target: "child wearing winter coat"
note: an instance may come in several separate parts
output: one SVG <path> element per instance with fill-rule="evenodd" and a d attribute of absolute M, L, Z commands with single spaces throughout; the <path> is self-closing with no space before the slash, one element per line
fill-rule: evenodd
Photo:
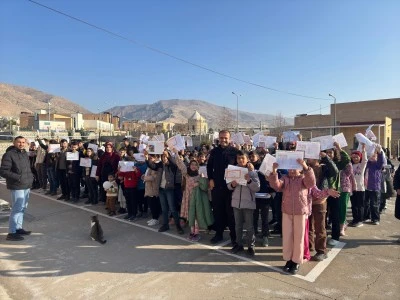
<path fill-rule="evenodd" d="M 195 242 L 200 240 L 199 228 L 206 229 L 213 224 L 213 219 L 208 196 L 208 181 L 203 174 L 199 174 L 199 163 L 195 160 L 191 160 L 188 166 L 181 160 L 177 158 L 176 162 L 178 169 L 181 171 L 183 178 L 182 182 L 183 194 L 180 213 L 181 218 L 188 220 L 191 230 L 188 239 Z M 177 157 L 179 153 L 177 149 L 173 149 L 173 151 Z"/>
<path fill-rule="evenodd" d="M 138 183 L 141 178 L 141 174 L 140 169 L 133 165 L 132 170 L 124 172 L 118 171 L 118 176 L 123 183 L 124 189 L 124 194 L 126 201 L 127 210 L 128 214 L 124 218 L 125 220 L 132 221 L 136 220 L 137 211 L 138 207 L 137 202 L 137 189 Z"/>
<path fill-rule="evenodd" d="M 255 256 L 255 240 L 253 222 L 253 216 L 256 206 L 255 193 L 259 191 L 260 187 L 260 181 L 257 174 L 254 169 L 254 167 L 249 161 L 247 154 L 241 151 L 237 152 L 237 166 L 244 168 L 248 168 L 248 173 L 244 176 L 247 182 L 246 185 L 239 185 L 235 180 L 227 184 L 228 190 L 233 190 L 231 203 L 234 213 L 236 237 L 236 243 L 230 251 L 235 254 L 244 250 L 242 238 L 243 234 L 243 229 L 246 229 L 247 233 L 247 244 L 248 248 L 247 253 L 251 256 Z"/>
<path fill-rule="evenodd" d="M 353 220 L 349 224 L 350 227 L 359 227 L 363 226 L 365 193 L 365 171 L 367 163 L 367 154 L 365 148 L 365 144 L 362 144 L 362 152 L 358 151 L 353 151 L 351 155 L 351 161 L 353 165 L 353 173 L 355 181 L 355 185 L 353 189 L 353 192 L 350 198 L 351 202 Z"/>
<path fill-rule="evenodd" d="M 278 166 L 277 162 L 273 164 L 273 170 L 268 177 L 271 187 L 278 192 L 283 192 L 282 207 L 282 226 L 283 248 L 283 257 L 286 262 L 284 270 L 292 274 L 296 274 L 299 269 L 299 265 L 303 262 L 305 226 L 310 210 L 310 200 L 308 196 L 309 189 L 315 186 L 316 182 L 313 169 L 307 166 L 304 160 L 298 159 L 297 161 L 303 170 L 303 173 L 296 169 L 290 169 L 287 175 L 278 180 L 278 174 L 277 172 Z"/>
<path fill-rule="evenodd" d="M 364 221 L 368 220 L 370 219 L 373 225 L 379 225 L 380 221 L 379 206 L 379 196 L 381 188 L 382 173 L 381 170 L 384 164 L 384 155 L 381 146 L 377 144 L 376 151 L 369 159 L 367 163 L 366 170 L 366 189 L 365 193 L 364 214 Z"/>
<path fill-rule="evenodd" d="M 116 214 L 116 210 L 115 206 L 118 195 L 118 185 L 113 174 L 109 174 L 108 177 L 108 181 L 105 181 L 103 184 L 104 191 L 106 192 L 106 208 L 108 211 L 108 215 L 113 216 L 117 215 Z"/>

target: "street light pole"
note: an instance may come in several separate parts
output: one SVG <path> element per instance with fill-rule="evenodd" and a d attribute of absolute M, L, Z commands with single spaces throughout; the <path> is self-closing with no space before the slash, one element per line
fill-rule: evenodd
<path fill-rule="evenodd" d="M 333 132 L 335 136 L 336 133 L 336 121 L 337 123 L 336 116 L 336 97 L 331 94 L 328 95 L 334 99 L 334 125 Z"/>
<path fill-rule="evenodd" d="M 239 96 L 242 96 L 239 94 L 237 94 L 234 92 L 231 93 L 234 94 L 236 96 L 237 100 L 236 115 L 236 133 L 239 132 L 239 117 L 238 100 Z"/>

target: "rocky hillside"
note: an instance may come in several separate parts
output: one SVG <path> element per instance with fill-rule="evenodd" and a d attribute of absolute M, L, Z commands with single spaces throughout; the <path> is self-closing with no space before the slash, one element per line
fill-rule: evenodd
<path fill-rule="evenodd" d="M 22 112 L 32 112 L 38 109 L 48 109 L 48 103 L 50 100 L 51 106 L 51 112 L 60 113 L 69 113 L 67 114 L 78 112 L 85 113 L 89 113 L 91 112 L 79 105 L 61 97 L 55 96 L 36 90 L 32 88 L 2 83 L 0 83 L 0 116 L 7 117 L 17 117 Z"/>
<path fill-rule="evenodd" d="M 132 105 L 112 107 L 108 111 L 115 115 L 120 116 L 122 121 L 127 120 L 140 120 L 167 121 L 175 123 L 186 123 L 188 118 L 192 116 L 196 109 L 202 116 L 206 118 L 210 128 L 218 128 L 236 125 L 236 111 L 204 101 L 198 100 L 161 100 L 151 104 Z M 48 94 L 32 88 L 2 83 L 0 83 L 0 117 L 17 117 L 22 112 L 32 112 L 38 109 L 47 109 L 49 100 L 51 104 L 51 112 L 68 114 L 76 112 L 86 113 L 90 113 L 90 111 L 71 101 L 61 97 Z M 276 115 L 249 113 L 250 112 L 239 111 L 239 125 L 247 127 L 250 126 L 258 127 L 261 121 L 263 126 L 273 126 Z M 289 124 L 293 124 L 293 119 L 284 119 Z"/>
<path fill-rule="evenodd" d="M 206 119 L 209 124 L 209 127 L 214 128 L 218 127 L 218 120 L 221 119 L 221 116 L 230 113 L 233 123 L 236 124 L 236 110 L 234 110 L 199 100 L 161 100 L 152 104 L 117 106 L 110 109 L 108 111 L 115 115 L 122 116 L 122 121 L 127 119 L 140 120 L 151 120 L 160 121 L 164 120 L 176 123 L 186 123 L 188 118 L 192 116 L 196 109 Z M 259 126 L 260 121 L 264 125 L 273 125 L 273 121 L 276 117 L 275 115 L 251 113 L 247 112 L 239 111 L 239 122 L 240 126 Z M 289 124 L 293 124 L 293 119 L 286 119 L 285 121 Z"/>

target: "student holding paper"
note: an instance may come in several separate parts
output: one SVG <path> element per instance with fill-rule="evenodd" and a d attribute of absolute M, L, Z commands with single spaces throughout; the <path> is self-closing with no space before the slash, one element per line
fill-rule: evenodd
<path fill-rule="evenodd" d="M 183 191 L 182 203 L 181 205 L 180 216 L 188 221 L 191 231 L 188 238 L 191 241 L 197 242 L 200 239 L 199 228 L 206 229 L 213 224 L 213 220 L 212 213 L 208 197 L 208 180 L 201 174 L 199 174 L 199 165 L 196 160 L 192 159 L 187 167 L 181 159 L 177 159 L 176 162 L 177 166 L 181 172 L 183 177 L 182 185 Z M 179 155 L 177 150 L 174 147 L 173 151 L 176 157 Z"/>
<path fill-rule="evenodd" d="M 329 245 L 334 246 L 338 243 L 341 233 L 341 229 L 345 230 L 344 229 L 344 223 L 343 218 L 346 216 L 342 213 L 342 219 L 340 218 L 341 214 L 341 210 L 343 212 L 347 202 L 349 193 L 352 189 L 351 182 L 350 180 L 346 178 L 341 183 L 339 174 L 334 180 L 333 178 L 330 186 L 336 190 L 339 190 L 340 184 L 343 183 L 344 185 L 341 189 L 341 196 L 339 200 L 332 197 L 328 197 L 329 220 L 332 224 L 332 238 L 328 242 Z M 341 149 L 340 145 L 336 142 L 334 142 L 334 148 L 325 150 L 326 154 L 331 158 L 338 168 L 339 172 L 345 169 L 350 162 L 350 157 L 347 152 Z"/>
<path fill-rule="evenodd" d="M 91 161 L 91 166 L 89 167 L 83 167 L 83 174 L 85 181 L 85 183 L 88 188 L 88 196 L 89 194 L 88 200 L 84 203 L 87 204 L 97 204 L 98 202 L 98 185 L 96 180 L 94 176 L 93 178 L 91 175 L 94 165 L 97 169 L 97 163 L 98 159 L 97 154 L 95 154 L 92 148 L 87 148 L 85 158 L 89 158 Z"/>
<path fill-rule="evenodd" d="M 365 193 L 364 216 L 364 222 L 370 219 L 373 225 L 380 225 L 379 202 L 379 196 L 381 188 L 382 172 L 382 168 L 384 164 L 384 156 L 381 145 L 376 145 L 376 151 L 369 159 L 367 163 L 366 169 L 366 189 Z"/>
<path fill-rule="evenodd" d="M 96 173 L 96 179 L 100 184 L 101 187 L 102 187 L 104 182 L 108 180 L 108 174 L 117 174 L 118 165 L 120 158 L 118 154 L 115 151 L 113 143 L 109 142 L 105 142 L 105 152 L 101 156 L 98 161 Z M 99 201 L 104 202 L 106 201 L 106 191 L 102 188 L 100 188 Z"/>
<path fill-rule="evenodd" d="M 57 157 L 55 153 L 50 152 L 50 145 L 58 145 L 57 141 L 53 140 L 49 140 L 49 145 L 47 145 L 43 144 L 40 139 L 39 142 L 39 146 L 46 150 L 44 161 L 43 161 L 49 183 L 49 190 L 44 194 L 46 195 L 50 195 L 52 196 L 57 195 L 58 181 L 55 168 L 56 160 Z"/>
<path fill-rule="evenodd" d="M 311 214 L 309 218 L 309 239 L 310 251 L 316 250 L 316 254 L 313 256 L 313 260 L 317 261 L 321 261 L 327 258 L 326 251 L 327 232 L 326 231 L 327 200 L 328 196 L 320 197 L 324 194 L 316 193 L 315 189 L 310 191 L 310 195 L 312 202 Z M 331 189 L 333 185 L 332 183 L 337 177 L 339 173 L 335 163 L 331 159 L 325 152 L 320 152 L 320 160 L 316 159 L 307 159 L 307 164 L 313 169 L 316 180 L 316 189 L 321 190 Z"/>
<path fill-rule="evenodd" d="M 355 180 L 355 185 L 353 189 L 352 196 L 350 197 L 352 209 L 352 213 L 353 219 L 349 224 L 350 227 L 359 227 L 363 226 L 364 214 L 365 185 L 365 171 L 367 163 L 367 159 L 366 146 L 362 142 L 362 152 L 358 151 L 353 151 L 351 155 L 351 161 L 353 165 L 353 173 Z"/>
<path fill-rule="evenodd" d="M 72 202 L 78 202 L 80 195 L 80 181 L 82 174 L 82 170 L 80 166 L 80 161 L 79 159 L 77 160 L 66 160 L 67 176 L 70 195 L 67 195 L 67 199 L 66 200 L 71 197 Z M 69 151 L 69 152 L 77 154 L 79 158 L 83 157 L 83 153 L 79 152 L 78 147 L 79 147 L 78 142 L 75 141 L 71 143 L 71 151 Z"/>
<path fill-rule="evenodd" d="M 304 246 L 304 241 L 306 218 L 308 218 L 310 207 L 310 200 L 308 197 L 308 191 L 316 184 L 314 173 L 312 168 L 308 167 L 304 160 L 298 158 L 297 162 L 303 167 L 303 173 L 296 169 L 290 169 L 287 175 L 278 180 L 278 164 L 274 163 L 272 172 L 268 177 L 271 187 L 278 192 L 283 192 L 282 207 L 282 224 L 283 246 L 283 258 L 286 262 L 284 270 L 292 274 L 296 274 L 299 269 L 299 265 L 303 262 Z"/>
<path fill-rule="evenodd" d="M 58 200 L 62 200 L 69 201 L 70 199 L 70 188 L 68 183 L 67 168 L 66 152 L 68 151 L 68 143 L 66 139 L 62 139 L 60 142 L 60 150 L 56 155 L 56 163 L 55 167 L 58 180 L 61 187 L 62 194 L 61 196 L 56 199 Z"/>
<path fill-rule="evenodd" d="M 139 168 L 134 165 L 130 171 L 121 171 L 119 166 L 118 178 L 123 181 L 124 192 L 124 196 L 125 196 L 128 215 L 123 218 L 130 221 L 136 220 L 138 206 L 138 189 L 137 191 L 138 184 L 141 179 L 142 174 Z"/>
<path fill-rule="evenodd" d="M 264 247 L 268 246 L 269 242 L 268 240 L 269 232 L 268 216 L 269 208 L 271 204 L 272 196 L 276 193 L 270 186 L 263 173 L 257 172 L 260 183 L 260 188 L 259 192 L 255 194 L 256 205 L 256 209 L 254 210 L 253 221 L 254 232 L 256 236 L 258 232 L 258 223 L 260 213 L 261 215 L 261 226 L 262 242 L 262 246 Z M 259 170 L 262 163 L 256 151 L 251 151 L 249 154 L 249 158 L 255 169 L 255 170 Z"/>
<path fill-rule="evenodd" d="M 179 214 L 177 210 L 176 203 L 174 195 L 175 183 L 175 177 L 177 166 L 174 158 L 165 150 L 161 157 L 161 164 L 157 164 L 149 160 L 145 161 L 150 169 L 157 170 L 161 165 L 162 169 L 162 173 L 161 180 L 159 188 L 159 194 L 160 202 L 162 210 L 163 222 L 162 226 L 157 230 L 160 232 L 164 232 L 170 230 L 169 223 L 169 212 L 171 212 L 175 222 L 176 229 L 179 234 L 185 234 L 180 224 L 179 218 Z"/>
<path fill-rule="evenodd" d="M 149 205 L 152 217 L 147 223 L 150 226 L 154 226 L 159 224 L 158 220 L 161 212 L 161 206 L 159 197 L 160 185 L 163 170 L 159 154 L 153 155 L 146 155 L 146 159 L 147 165 L 153 165 L 153 168 L 148 167 L 144 175 L 142 175 L 142 179 L 145 184 L 145 194 L 144 196 Z"/>
<path fill-rule="evenodd" d="M 253 256 L 255 255 L 255 242 L 253 218 L 254 211 L 256 208 L 255 193 L 260 190 L 260 181 L 257 172 L 254 171 L 254 166 L 249 162 L 247 154 L 241 151 L 237 152 L 237 166 L 244 168 L 248 168 L 248 173 L 244 175 L 247 182 L 245 186 L 238 184 L 235 180 L 227 184 L 228 189 L 233 191 L 231 204 L 233 209 L 235 220 L 235 230 L 237 237 L 236 244 L 232 247 L 231 252 L 235 254 L 244 250 L 243 243 L 243 229 L 247 230 L 247 251 L 248 255 Z"/>

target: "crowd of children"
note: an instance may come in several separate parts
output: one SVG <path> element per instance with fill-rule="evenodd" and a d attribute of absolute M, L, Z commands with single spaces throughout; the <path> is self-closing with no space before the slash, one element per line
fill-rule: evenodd
<path fill-rule="evenodd" d="M 347 226 L 360 227 L 366 222 L 379 226 L 380 215 L 385 209 L 384 199 L 391 197 L 393 189 L 392 176 L 394 169 L 387 166 L 390 162 L 379 144 L 374 155 L 368 158 L 363 144 L 361 151 L 353 151 L 350 155 L 335 142 L 334 148 L 320 152 L 320 159 L 298 159 L 299 169 L 283 170 L 275 163 L 269 176 L 259 172 L 261 163 L 267 153 L 273 154 L 279 149 L 294 151 L 296 142 L 277 143 L 270 149 L 259 147 L 241 146 L 230 143 L 230 132 L 221 130 L 218 143 L 211 146 L 205 145 L 190 151 L 165 148 L 162 154 L 148 154 L 138 141 L 132 143 L 127 139 L 118 147 L 109 141 L 100 147 L 94 142 L 38 139 L 30 144 L 29 153 L 32 171 L 35 178 L 32 188 L 51 196 L 56 196 L 59 186 L 61 190 L 58 200 L 77 202 L 81 199 L 86 199 L 85 204 L 97 205 L 103 203 L 110 216 L 125 214 L 124 219 L 132 221 L 152 215 L 147 224 L 154 227 L 160 223 L 159 232 L 168 231 L 173 224 L 179 234 L 184 234 L 185 226 L 189 228 L 188 239 L 195 242 L 200 240 L 200 230 L 216 231 L 211 243 L 221 242 L 224 229 L 229 226 L 232 245 L 231 253 L 238 254 L 247 246 L 247 255 L 255 256 L 255 237 L 260 233 L 262 247 L 267 247 L 271 233 L 282 234 L 283 257 L 286 262 L 283 270 L 296 275 L 302 262 L 309 259 L 321 261 L 327 257 L 327 244 L 335 246 L 346 233 Z M 242 183 L 233 180 L 226 184 L 223 175 L 229 163 L 248 170 Z M 348 223 L 346 219 L 347 207 L 350 199 L 353 220 Z M 327 240 L 327 232 L 331 228 L 331 240 Z M 268 220 L 270 206 L 272 210 L 272 220 Z M 246 240 L 242 241 L 244 228 L 246 232 Z M 258 221 L 261 215 L 261 231 Z M 203 166 L 207 171 L 199 172 Z M 311 258 L 310 251 L 316 254 Z M 397 190 L 400 184 L 395 182 Z"/>

